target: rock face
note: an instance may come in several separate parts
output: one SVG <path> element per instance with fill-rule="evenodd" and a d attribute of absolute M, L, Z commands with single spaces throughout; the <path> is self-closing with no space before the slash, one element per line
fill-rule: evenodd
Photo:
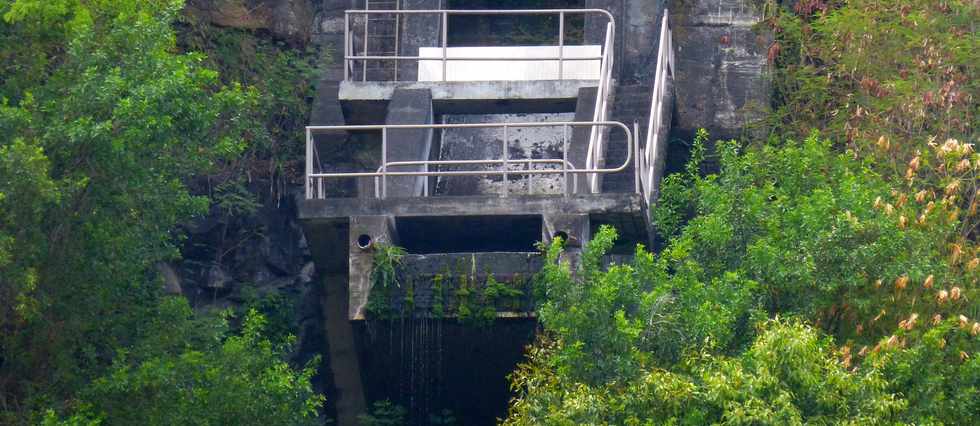
<path fill-rule="evenodd" d="M 220 26 L 254 30 L 267 30 L 279 38 L 300 43 L 308 41 L 311 35 L 314 18 L 314 8 L 311 0 L 192 0 L 187 3 L 186 9 L 187 13 L 211 23 Z"/>
<path fill-rule="evenodd" d="M 293 359 L 302 364 L 320 352 L 323 332 L 320 289 L 315 283 L 315 270 L 307 244 L 297 219 L 294 198 L 303 191 L 301 187 L 287 188 L 283 194 L 270 194 L 268 182 L 255 180 L 247 189 L 258 198 L 261 206 L 250 215 L 232 215 L 215 208 L 206 216 L 184 226 L 187 237 L 182 248 L 183 259 L 178 263 L 158 265 L 167 293 L 183 294 L 196 309 L 242 305 L 251 297 L 278 296 L 290 303 L 286 313 L 294 318 L 300 345 Z"/>

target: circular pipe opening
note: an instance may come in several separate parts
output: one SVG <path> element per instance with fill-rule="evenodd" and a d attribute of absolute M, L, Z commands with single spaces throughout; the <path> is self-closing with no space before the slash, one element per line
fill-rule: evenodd
<path fill-rule="evenodd" d="M 553 239 L 558 238 L 560 238 L 564 243 L 568 243 L 569 239 L 569 238 L 568 234 L 564 231 L 559 231 L 554 233 L 553 238 Z"/>
<path fill-rule="evenodd" d="M 365 250 L 371 247 L 373 243 L 373 239 L 368 234 L 362 234 L 357 237 L 356 243 L 358 248 L 362 250 Z"/>

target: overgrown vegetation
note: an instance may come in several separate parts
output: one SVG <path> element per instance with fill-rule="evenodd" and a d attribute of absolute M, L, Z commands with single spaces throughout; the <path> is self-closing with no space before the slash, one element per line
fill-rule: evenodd
<path fill-rule="evenodd" d="M 694 424 L 725 422 L 797 423 L 936 422 L 960 425 L 980 408 L 980 370 L 977 314 L 977 252 L 961 253 L 963 260 L 952 264 L 944 236 L 955 235 L 959 224 L 942 215 L 929 216 L 919 225 L 904 224 L 897 218 L 918 206 L 885 207 L 875 199 L 890 193 L 888 182 L 849 155 L 834 153 L 830 143 L 813 135 L 803 142 L 787 141 L 780 145 L 742 153 L 736 143 L 719 144 L 721 170 L 716 176 L 688 176 L 689 186 L 675 186 L 671 191 L 690 191 L 691 206 L 665 205 L 661 217 L 684 211 L 697 212 L 656 256 L 639 246 L 633 263 L 602 269 L 600 259 L 614 245 L 615 231 L 604 227 L 587 247 L 576 275 L 559 258 L 560 246 L 550 247 L 543 278 L 546 296 L 537 313 L 547 332 L 512 379 L 520 395 L 513 403 L 510 424 L 569 423 L 631 424 L 645 419 Z"/>
<path fill-rule="evenodd" d="M 506 282 L 499 281 L 488 271 L 480 275 L 476 269 L 476 258 L 471 258 L 469 262 L 460 260 L 452 271 L 448 265 L 444 272 L 428 277 L 407 269 L 401 262 L 406 253 L 403 248 L 386 244 L 377 244 L 374 249 L 371 277 L 372 285 L 366 309 L 372 319 L 387 319 L 417 317 L 428 317 L 440 319 L 454 316 L 460 323 L 472 326 L 485 327 L 492 325 L 500 310 L 519 312 L 527 309 L 524 302 L 525 289 L 530 283 L 519 275 Z M 420 309 L 416 304 L 416 291 L 429 291 L 428 309 Z"/>
<path fill-rule="evenodd" d="M 264 319 L 258 314 L 247 315 L 240 332 L 228 328 L 220 316 L 191 314 L 185 300 L 164 296 L 154 265 L 178 257 L 176 225 L 207 211 L 210 200 L 187 189 L 190 181 L 240 162 L 243 154 L 262 149 L 255 131 L 265 128 L 266 88 L 234 84 L 206 66 L 207 59 L 199 53 L 179 53 L 173 28 L 182 8 L 182 1 L 144 1 L 2 0 L 0 4 L 0 131 L 0 324 L 0 424 L 21 424 L 45 422 L 170 424 L 187 422 L 253 424 L 314 422 L 323 399 L 310 390 L 311 368 L 293 370 L 281 360 L 285 349 L 263 337 Z M 217 202 L 224 208 L 248 210 L 253 204 L 232 189 Z"/>
<path fill-rule="evenodd" d="M 244 136 L 250 141 L 245 150 L 209 177 L 213 180 L 224 182 L 230 181 L 242 185 L 241 180 L 268 179 L 270 194 L 277 196 L 287 184 L 300 182 L 304 157 L 304 129 L 308 122 L 318 71 L 319 52 L 314 45 L 296 47 L 251 31 L 213 26 L 191 14 L 183 14 L 178 33 L 178 44 L 183 50 L 204 53 L 203 64 L 217 71 L 221 82 L 253 91 L 256 95 L 255 106 L 249 110 L 251 120 L 256 124 Z"/>
<path fill-rule="evenodd" d="M 921 192 L 960 217 L 960 236 L 976 241 L 978 217 L 964 213 L 977 210 L 978 170 L 973 160 L 980 77 L 976 64 L 980 62 L 980 36 L 975 27 L 980 18 L 980 8 L 971 0 L 893 0 L 889 1 L 855 0 L 844 1 L 809 0 L 796 2 L 794 8 L 770 4 L 766 25 L 776 37 L 768 53 L 773 66 L 774 107 L 769 121 L 770 133 L 778 139 L 783 136 L 801 137 L 818 128 L 841 148 L 866 161 L 907 198 Z"/>
<path fill-rule="evenodd" d="M 767 140 L 719 143 L 715 153 L 704 152 L 707 133 L 699 133 L 689 163 L 683 172 L 667 177 L 653 219 L 667 246 L 655 255 L 639 247 L 633 263 L 602 268 L 596 260 L 611 247 L 615 231 L 603 228 L 589 245 L 577 272 L 559 261 L 560 247 L 552 246 L 542 277 L 546 295 L 537 311 L 545 331 L 511 381 L 518 396 L 512 403 L 508 424 L 971 424 L 980 408 L 980 309 L 977 286 L 980 275 L 977 241 L 980 156 L 975 152 L 976 134 L 978 37 L 975 26 L 980 14 L 975 2 L 910 0 L 767 1 L 765 27 L 776 35 L 769 52 L 774 95 Z M 700 163 L 708 153 L 719 157 L 718 173 L 702 176 Z"/>

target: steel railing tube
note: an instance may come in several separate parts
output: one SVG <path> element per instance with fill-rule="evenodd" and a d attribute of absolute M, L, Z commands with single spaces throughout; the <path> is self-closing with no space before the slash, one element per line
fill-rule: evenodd
<path fill-rule="evenodd" d="M 395 80 L 397 80 L 398 61 L 409 60 L 414 61 L 437 60 L 442 62 L 442 81 L 448 81 L 448 62 L 453 61 L 558 61 L 558 80 L 564 80 L 563 62 L 568 61 L 586 61 L 603 60 L 605 56 L 564 58 L 564 45 L 565 19 L 567 15 L 578 15 L 597 14 L 605 16 L 608 21 L 608 28 L 613 29 L 606 34 L 615 34 L 615 18 L 606 9 L 591 9 L 518 9 L 496 10 L 446 10 L 442 9 L 414 10 L 345 10 L 345 64 L 349 63 L 352 70 L 357 61 L 361 61 L 362 81 L 367 81 L 367 63 L 373 60 L 382 61 L 389 60 L 395 62 Z M 455 15 L 557 15 L 559 19 L 559 32 L 558 55 L 520 58 L 508 57 L 483 57 L 479 58 L 467 57 L 448 58 L 448 18 Z M 401 55 L 397 48 L 400 44 L 396 33 L 396 50 L 394 56 L 378 55 L 370 55 L 368 38 L 370 28 L 368 16 L 379 15 L 395 15 L 397 33 L 403 15 L 437 14 L 441 19 L 442 57 L 431 58 L 419 56 Z M 363 31 L 364 42 L 362 55 L 354 55 L 352 39 L 355 35 L 351 27 L 350 15 L 364 16 Z M 350 72 L 345 68 L 345 80 L 351 80 Z M 600 73 L 600 79 L 604 77 Z"/>
<path fill-rule="evenodd" d="M 321 184 L 325 178 L 374 178 L 376 197 L 386 198 L 387 176 L 413 176 L 432 177 L 437 176 L 512 175 L 516 174 L 528 176 L 529 192 L 532 185 L 532 175 L 562 174 L 566 188 L 568 175 L 572 175 L 573 185 L 573 192 L 577 191 L 578 175 L 608 174 L 622 172 L 634 161 L 633 157 L 636 144 L 633 131 L 623 123 L 612 121 L 601 122 L 555 122 L 509 123 L 418 124 L 381 125 L 308 126 L 306 130 L 307 134 L 307 152 L 306 171 L 307 199 L 323 198 L 323 190 L 315 195 L 309 185 L 313 178 Z M 563 149 L 562 158 L 540 159 L 526 158 L 517 163 L 528 165 L 526 170 L 510 170 L 509 166 L 512 162 L 506 149 L 502 159 L 457 160 L 387 161 L 388 129 L 439 129 L 462 128 L 493 128 L 495 127 L 561 127 L 563 134 Z M 313 173 L 313 135 L 318 132 L 333 131 L 372 131 L 381 131 L 382 137 L 381 166 L 374 172 L 351 172 Z M 579 170 L 568 159 L 569 142 L 567 134 L 570 127 L 596 126 L 619 128 L 626 136 L 627 156 L 623 163 L 614 168 L 587 167 Z M 438 166 L 466 166 L 500 165 L 500 169 L 490 170 L 461 170 L 441 171 Z M 389 167 L 404 167 L 406 166 L 424 166 L 424 171 L 390 171 Z M 562 167 L 558 169 L 534 169 L 536 164 L 556 164 Z M 430 170 L 429 166 L 437 166 L 435 171 Z"/>

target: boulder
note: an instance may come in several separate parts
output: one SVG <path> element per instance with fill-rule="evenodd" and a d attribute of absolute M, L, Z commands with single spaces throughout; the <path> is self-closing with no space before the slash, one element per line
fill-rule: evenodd
<path fill-rule="evenodd" d="M 251 30 L 268 30 L 279 38 L 293 42 L 304 43 L 309 40 L 314 20 L 314 9 L 311 0 L 191 0 L 187 3 L 185 11 L 191 16 L 214 25 L 235 28 Z"/>

